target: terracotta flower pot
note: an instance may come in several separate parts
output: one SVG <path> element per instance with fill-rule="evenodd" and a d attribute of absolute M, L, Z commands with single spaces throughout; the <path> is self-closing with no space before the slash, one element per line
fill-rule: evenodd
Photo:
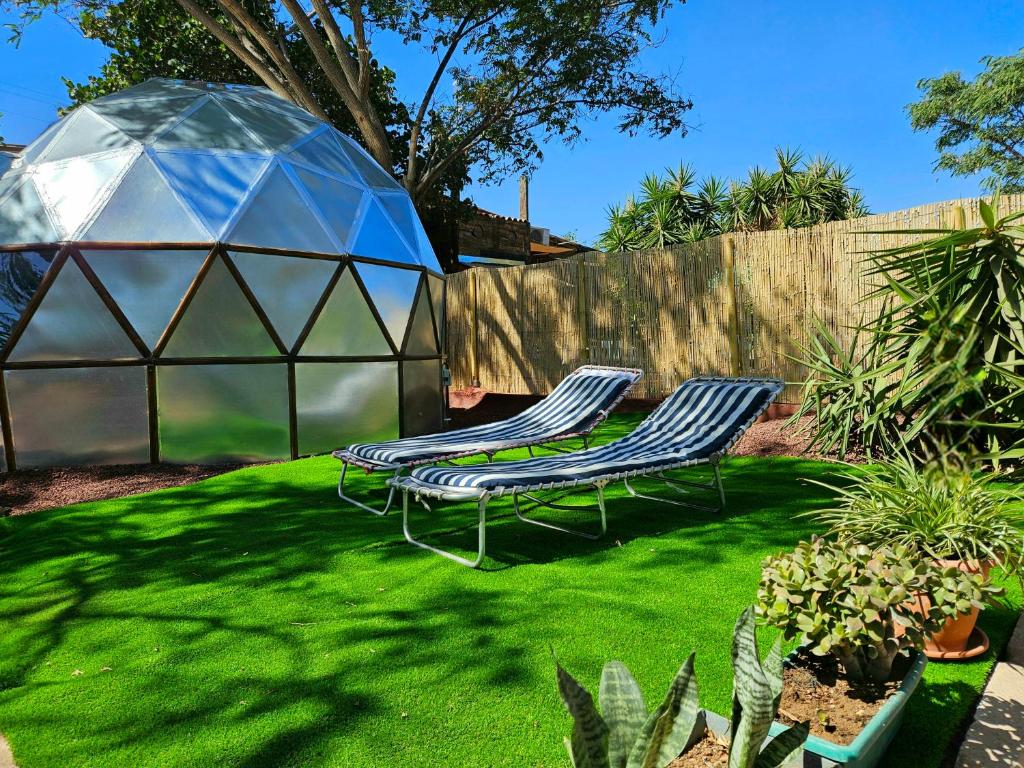
<path fill-rule="evenodd" d="M 971 612 L 948 619 L 939 630 L 926 639 L 924 647 L 925 654 L 931 659 L 961 659 L 974 654 L 968 647 L 975 632 L 979 609 L 975 607 Z M 980 573 L 987 579 L 993 563 L 986 561 L 935 560 L 937 566 L 944 569 L 955 568 L 967 573 Z M 926 615 L 932 605 L 927 594 L 919 593 L 914 596 L 914 610 Z M 980 637 L 975 637 L 975 645 L 983 642 L 986 649 L 988 645 L 987 638 L 982 633 Z"/>

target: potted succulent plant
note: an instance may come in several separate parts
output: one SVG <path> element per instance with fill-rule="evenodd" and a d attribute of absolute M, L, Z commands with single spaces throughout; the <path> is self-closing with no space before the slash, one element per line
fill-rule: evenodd
<path fill-rule="evenodd" d="M 731 768 L 795 768 L 802 764 L 801 745 L 809 733 L 807 722 L 779 730 L 770 737 L 782 687 L 782 655 L 778 641 L 763 662 L 758 655 L 753 609 L 746 609 L 736 623 L 732 648 L 734 683 L 731 721 L 699 708 L 698 686 L 694 673 L 694 653 L 682 665 L 660 706 L 649 714 L 638 686 L 626 666 L 614 660 L 605 665 L 601 678 L 598 710 L 592 696 L 558 663 L 557 670 L 559 691 L 574 722 L 572 736 L 565 741 L 574 768 L 685 768 L 726 763 Z"/>
<path fill-rule="evenodd" d="M 1018 494 L 994 484 L 1004 476 L 994 471 L 983 472 L 971 466 L 970 461 L 952 452 L 944 452 L 919 466 L 910 454 L 902 454 L 867 471 L 842 475 L 842 486 L 827 486 L 838 495 L 839 506 L 814 514 L 839 541 L 864 544 L 872 548 L 888 544 L 900 544 L 931 559 L 941 568 L 987 575 L 997 565 L 1020 578 L 1024 573 L 1024 507 Z M 976 595 L 958 603 L 940 598 L 946 620 L 925 642 L 925 653 L 932 658 L 965 658 L 985 651 L 989 641 L 976 626 L 982 596 Z M 925 593 L 914 597 L 923 606 L 929 599 Z"/>
<path fill-rule="evenodd" d="M 980 574 L 940 569 L 903 545 L 873 549 L 863 545 L 843 545 L 817 538 L 799 544 L 794 551 L 764 560 L 756 612 L 766 624 L 780 629 L 786 639 L 797 639 L 803 644 L 786 659 L 786 683 L 779 710 L 784 721 L 811 720 L 811 732 L 804 749 L 848 768 L 863 768 L 876 764 L 899 728 L 905 705 L 919 681 L 927 659 L 918 650 L 927 634 L 941 627 L 949 611 L 996 591 Z M 927 605 L 916 606 L 910 598 L 919 592 L 933 597 Z"/>

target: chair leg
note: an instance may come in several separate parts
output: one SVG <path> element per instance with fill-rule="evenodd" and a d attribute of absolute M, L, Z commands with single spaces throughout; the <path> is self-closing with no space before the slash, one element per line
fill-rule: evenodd
<path fill-rule="evenodd" d="M 383 509 L 379 510 L 371 507 L 348 496 L 344 492 L 344 481 L 349 465 L 347 461 L 343 461 L 338 486 L 338 494 L 339 498 L 359 508 L 379 516 L 383 516 L 387 515 L 393 503 L 395 492 L 395 486 L 390 486 L 387 500 Z M 396 470 L 393 478 L 397 478 L 401 472 L 401 468 Z"/>
<path fill-rule="evenodd" d="M 433 552 L 470 568 L 477 568 L 482 562 L 486 553 L 486 509 L 489 498 L 486 494 L 480 498 L 478 505 L 478 551 L 475 559 L 471 560 L 442 549 L 435 547 L 413 538 L 409 529 L 409 490 L 403 488 L 402 516 L 403 520 L 403 533 L 407 541 L 416 546 Z"/>
<path fill-rule="evenodd" d="M 600 533 L 596 534 L 589 533 L 565 527 L 542 521 L 531 519 L 522 514 L 519 503 L 520 495 L 542 506 L 554 509 L 569 510 L 581 509 L 578 507 L 546 502 L 528 493 L 512 494 L 514 512 L 519 520 L 527 523 L 592 540 L 596 540 L 602 537 L 607 531 L 607 525 L 606 510 L 604 498 L 604 484 L 596 486 L 601 527 Z"/>
<path fill-rule="evenodd" d="M 630 484 L 629 479 L 624 479 L 623 482 L 626 490 L 632 497 L 694 509 L 707 512 L 722 512 L 725 507 L 725 496 L 718 464 L 712 465 L 714 476 L 714 481 L 709 483 L 695 483 L 666 477 L 663 473 L 649 476 L 661 480 L 672 489 L 679 491 L 679 486 L 685 486 L 699 489 L 716 491 L 721 505 L 717 507 L 642 493 L 638 491 Z"/>

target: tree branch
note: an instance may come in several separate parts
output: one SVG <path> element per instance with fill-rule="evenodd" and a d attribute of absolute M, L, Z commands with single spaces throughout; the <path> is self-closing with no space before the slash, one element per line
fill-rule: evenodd
<path fill-rule="evenodd" d="M 276 66 L 285 84 L 292 93 L 290 99 L 322 119 L 329 119 L 306 86 L 303 79 L 296 70 L 283 47 L 279 47 L 267 32 L 251 14 L 236 0 L 216 0 L 217 4 L 226 15 L 239 24 L 242 28 L 259 46 Z"/>
<path fill-rule="evenodd" d="M 176 0 L 185 11 L 200 22 L 215 38 L 223 44 L 260 78 L 274 93 L 291 100 L 291 94 L 279 75 L 272 70 L 263 60 L 248 49 L 221 24 L 192 0 Z"/>

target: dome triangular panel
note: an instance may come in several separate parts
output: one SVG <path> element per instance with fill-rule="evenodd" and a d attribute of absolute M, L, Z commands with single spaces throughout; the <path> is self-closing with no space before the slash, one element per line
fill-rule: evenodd
<path fill-rule="evenodd" d="M 306 164 L 315 169 L 334 174 L 348 181 L 354 181 L 361 184 L 363 182 L 354 169 L 351 161 L 346 153 L 342 149 L 330 131 L 324 131 L 303 142 L 288 154 L 288 158 L 297 162 Z"/>
<path fill-rule="evenodd" d="M 164 178 L 147 155 L 142 154 L 136 160 L 103 208 L 82 236 L 81 240 L 95 242 L 205 242 L 211 239 L 211 234 L 177 198 Z"/>
<path fill-rule="evenodd" d="M 167 327 L 174 312 L 184 297 L 207 255 L 207 251 L 134 251 L 116 250 L 98 251 L 84 250 L 83 256 L 135 330 L 151 349 L 155 347 Z"/>
<path fill-rule="evenodd" d="M 154 151 L 154 158 L 174 189 L 206 225 L 214 239 L 222 239 L 223 232 L 233 214 L 244 201 L 248 199 L 269 162 L 266 157 L 220 153 L 158 151 Z"/>
<path fill-rule="evenodd" d="M 163 357 L 273 356 L 280 354 L 275 345 L 223 260 L 216 258 L 202 280 L 162 353 Z"/>
<path fill-rule="evenodd" d="M 419 257 L 411 251 L 388 216 L 376 200 L 372 199 L 367 207 L 366 213 L 359 225 L 359 229 L 350 250 L 353 255 L 410 264 L 419 264 Z"/>
<path fill-rule="evenodd" d="M 357 144 L 349 137 L 339 134 L 341 145 L 357 170 L 367 184 L 372 187 L 402 189 L 397 181 L 387 172 Z"/>
<path fill-rule="evenodd" d="M 68 258 L 33 314 L 9 357 L 11 362 L 81 360 L 104 360 L 139 357 L 138 351 L 73 260 Z"/>
<path fill-rule="evenodd" d="M 234 116 L 244 124 L 251 133 L 255 135 L 267 149 L 277 149 L 290 146 L 320 126 L 314 118 L 304 119 L 236 100 L 220 97 L 219 102 Z"/>
<path fill-rule="evenodd" d="M 428 298 L 429 290 L 426 286 L 422 286 L 420 290 L 412 320 L 404 353 L 410 355 L 429 355 L 438 353 L 437 342 L 431 312 L 430 302 Z"/>
<path fill-rule="evenodd" d="M 363 263 L 358 263 L 355 268 L 363 282 L 396 347 L 401 348 L 415 298 L 419 279 L 421 272 Z"/>
<path fill-rule="evenodd" d="M 90 103 L 89 108 L 111 122 L 122 131 L 136 140 L 146 143 L 150 142 L 155 135 L 161 132 L 178 119 L 201 96 L 197 93 L 190 96 L 171 98 L 139 100 L 123 99 L 108 101 L 108 97 Z"/>
<path fill-rule="evenodd" d="M 60 239 L 35 187 L 27 175 L 12 178 L 11 188 L 7 191 L 6 198 L 0 191 L 0 242 L 13 244 L 18 243 L 50 243 Z M 7 176 L 0 183 L 7 182 Z"/>
<path fill-rule="evenodd" d="M 287 348 L 292 348 L 308 321 L 312 310 L 317 305 L 338 266 L 337 262 L 328 260 L 232 251 L 229 255 Z"/>
<path fill-rule="evenodd" d="M 347 356 L 390 355 L 391 350 L 350 269 L 345 269 L 324 306 L 302 347 L 301 354 L 311 356 Z"/>
<path fill-rule="evenodd" d="M 421 226 L 410 199 L 405 193 L 391 194 L 378 193 L 377 198 L 401 233 L 410 247 L 416 249 L 417 231 Z"/>
<path fill-rule="evenodd" d="M 33 179 L 43 201 L 60 231 L 63 238 L 72 239 L 106 196 L 110 187 L 115 184 L 119 176 L 134 159 L 137 153 L 130 150 L 107 154 L 90 155 L 52 163 L 44 163 L 35 167 Z"/>
<path fill-rule="evenodd" d="M 320 211 L 322 219 L 329 225 L 336 236 L 338 250 L 344 250 L 348 244 L 353 224 L 364 193 L 362 189 L 326 176 L 299 168 L 294 168 L 295 173 Z"/>
<path fill-rule="evenodd" d="M 137 146 L 137 142 L 108 121 L 99 116 L 87 107 L 79 107 L 67 119 L 67 128 L 37 158 L 36 162 L 52 162 L 100 152 L 131 148 Z"/>
<path fill-rule="evenodd" d="M 270 169 L 267 176 L 224 240 L 235 245 L 255 245 L 300 251 L 326 253 L 334 253 L 339 250 L 318 220 L 312 209 L 281 167 L 277 166 Z"/>
<path fill-rule="evenodd" d="M 252 152 L 256 139 L 215 100 L 208 96 L 201 99 L 202 103 L 181 120 L 155 136 L 155 147 L 162 149 L 220 149 Z"/>

